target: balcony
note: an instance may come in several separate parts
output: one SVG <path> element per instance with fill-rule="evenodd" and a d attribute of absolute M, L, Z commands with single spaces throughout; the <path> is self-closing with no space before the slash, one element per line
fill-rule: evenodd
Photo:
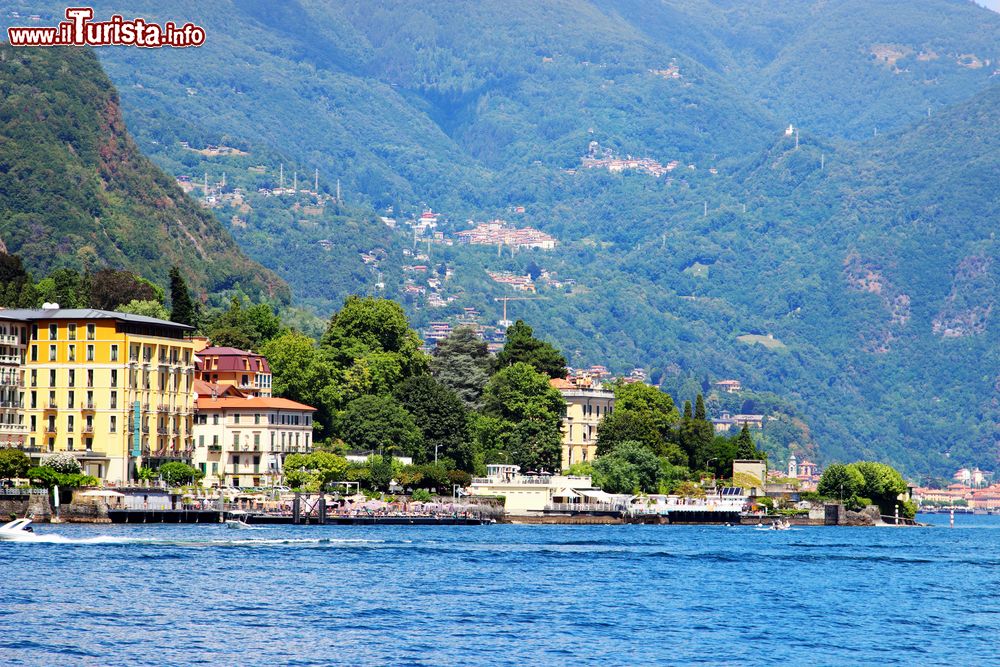
<path fill-rule="evenodd" d="M 143 403 L 141 407 L 142 411 L 145 412 L 149 412 L 150 408 L 150 404 L 148 403 Z"/>
<path fill-rule="evenodd" d="M 0 377 L 0 386 L 22 387 L 24 386 L 24 382 L 23 378 L 15 374 L 2 374 Z"/>
<path fill-rule="evenodd" d="M 104 459 L 108 458 L 107 453 L 91 449 L 86 449 L 81 451 L 74 451 L 74 454 L 81 458 L 99 458 Z"/>
<path fill-rule="evenodd" d="M 14 346 L 19 345 L 19 340 L 18 336 L 14 335 L 6 334 L 0 334 L 0 345 L 5 345 Z"/>
<path fill-rule="evenodd" d="M 209 444 L 208 447 L 208 451 L 211 452 L 221 452 L 223 447 L 219 444 Z"/>
<path fill-rule="evenodd" d="M 157 434 L 162 435 L 168 435 L 168 429 L 165 427 L 158 427 L 157 430 Z"/>
<path fill-rule="evenodd" d="M 94 432 L 94 426 L 92 425 L 84 425 L 82 429 L 82 433 L 87 434 L 93 434 Z"/>
<path fill-rule="evenodd" d="M 57 410 L 58 408 L 58 403 L 55 401 L 48 401 L 46 404 L 46 409 L 49 410 Z"/>
<path fill-rule="evenodd" d="M 44 432 L 48 435 L 53 435 L 57 433 L 57 428 L 53 425 L 46 425 L 44 428 Z"/>
<path fill-rule="evenodd" d="M 28 424 L 12 423 L 0 423 L 0 433 L 26 433 L 28 430 Z"/>
<path fill-rule="evenodd" d="M 81 405 L 81 410 L 86 411 L 93 411 L 97 408 L 94 402 L 82 402 Z"/>
<path fill-rule="evenodd" d="M 171 407 L 167 404 L 162 404 L 162 403 L 157 405 L 157 411 L 162 412 L 169 412 Z"/>
<path fill-rule="evenodd" d="M 20 409 L 24 407 L 22 401 L 0 401 L 0 409 Z"/>
<path fill-rule="evenodd" d="M 7 365 L 21 365 L 21 360 L 20 355 L 0 355 L 0 364 Z"/>

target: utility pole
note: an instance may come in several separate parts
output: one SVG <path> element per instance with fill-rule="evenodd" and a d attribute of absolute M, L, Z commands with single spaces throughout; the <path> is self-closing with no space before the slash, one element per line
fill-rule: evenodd
<path fill-rule="evenodd" d="M 297 170 L 293 170 L 293 191 L 297 193 L 298 190 L 297 185 Z"/>
<path fill-rule="evenodd" d="M 319 194 L 318 187 L 318 167 L 314 172 L 314 191 L 317 195 Z"/>
<path fill-rule="evenodd" d="M 340 180 L 338 177 L 336 187 L 336 194 L 337 204 L 341 203 L 341 189 Z"/>
<path fill-rule="evenodd" d="M 507 302 L 510 301 L 535 300 L 543 300 L 548 298 L 546 297 L 512 297 L 507 296 L 503 297 L 494 298 L 495 301 L 503 302 L 503 318 L 500 323 L 503 327 L 509 327 L 510 323 L 507 317 Z"/>
<path fill-rule="evenodd" d="M 821 170 L 824 170 L 825 168 L 825 154 L 821 153 Z"/>
<path fill-rule="evenodd" d="M 703 217 L 707 217 L 707 201 L 705 201 L 704 204 Z"/>
<path fill-rule="evenodd" d="M 279 173 L 279 188 L 284 190 L 284 186 L 283 163 L 280 164 Z"/>
<path fill-rule="evenodd" d="M 795 133 L 795 149 L 797 150 L 799 146 L 799 130 L 800 129 L 796 128 Z"/>

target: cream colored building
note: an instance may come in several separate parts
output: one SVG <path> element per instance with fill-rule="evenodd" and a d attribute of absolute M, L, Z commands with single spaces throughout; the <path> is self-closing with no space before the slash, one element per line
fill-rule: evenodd
<path fill-rule="evenodd" d="M 560 379 L 550 379 L 550 384 L 560 392 L 567 405 L 562 425 L 562 455 L 561 466 L 564 471 L 576 463 L 593 461 L 596 457 L 597 449 L 597 434 L 598 426 L 603 417 L 613 412 L 615 399 L 613 391 L 603 389 L 598 381 L 585 377 L 572 380 Z"/>
<path fill-rule="evenodd" d="M 208 486 L 258 487 L 274 485 L 280 481 L 285 455 L 292 453 L 307 453 L 312 450 L 313 416 L 315 408 L 286 399 L 243 396 L 236 390 L 199 382 L 199 392 L 207 391 L 202 387 L 208 387 L 207 393 L 199 393 L 194 428 L 193 465 L 205 474 L 202 484 Z M 218 390 L 213 394 L 210 388 L 214 386 Z"/>
<path fill-rule="evenodd" d="M 591 478 L 587 476 L 541 475 L 521 475 L 519 466 L 511 465 L 492 464 L 487 466 L 487 476 L 482 478 L 474 478 L 469 489 L 470 495 L 495 497 L 500 496 L 504 498 L 505 512 L 514 515 L 529 515 L 535 513 L 539 514 L 549 507 L 578 500 L 583 492 L 595 492 L 600 496 L 606 495 L 593 488 Z"/>

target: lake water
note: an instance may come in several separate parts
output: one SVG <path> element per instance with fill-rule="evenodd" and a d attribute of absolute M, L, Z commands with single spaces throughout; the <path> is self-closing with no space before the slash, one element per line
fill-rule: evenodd
<path fill-rule="evenodd" d="M 662 664 L 979 665 L 1000 663 L 1000 517 L 958 516 L 956 529 L 948 529 L 946 515 L 924 518 L 945 525 L 927 529 L 811 528 L 765 532 L 749 528 L 644 526 L 324 527 L 276 527 L 238 531 L 215 525 L 37 526 L 37 533 L 56 536 L 51 543 L 0 543 L 0 665 L 58 665 L 641 665 Z"/>

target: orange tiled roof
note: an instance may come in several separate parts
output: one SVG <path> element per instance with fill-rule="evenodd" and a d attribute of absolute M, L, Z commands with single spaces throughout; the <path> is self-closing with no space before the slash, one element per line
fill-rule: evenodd
<path fill-rule="evenodd" d="M 255 397 L 251 398 L 233 397 L 225 397 L 213 398 L 209 396 L 199 396 L 196 407 L 200 410 L 225 409 L 238 409 L 247 408 L 296 410 L 315 411 L 316 408 L 283 398 L 269 398 Z"/>

